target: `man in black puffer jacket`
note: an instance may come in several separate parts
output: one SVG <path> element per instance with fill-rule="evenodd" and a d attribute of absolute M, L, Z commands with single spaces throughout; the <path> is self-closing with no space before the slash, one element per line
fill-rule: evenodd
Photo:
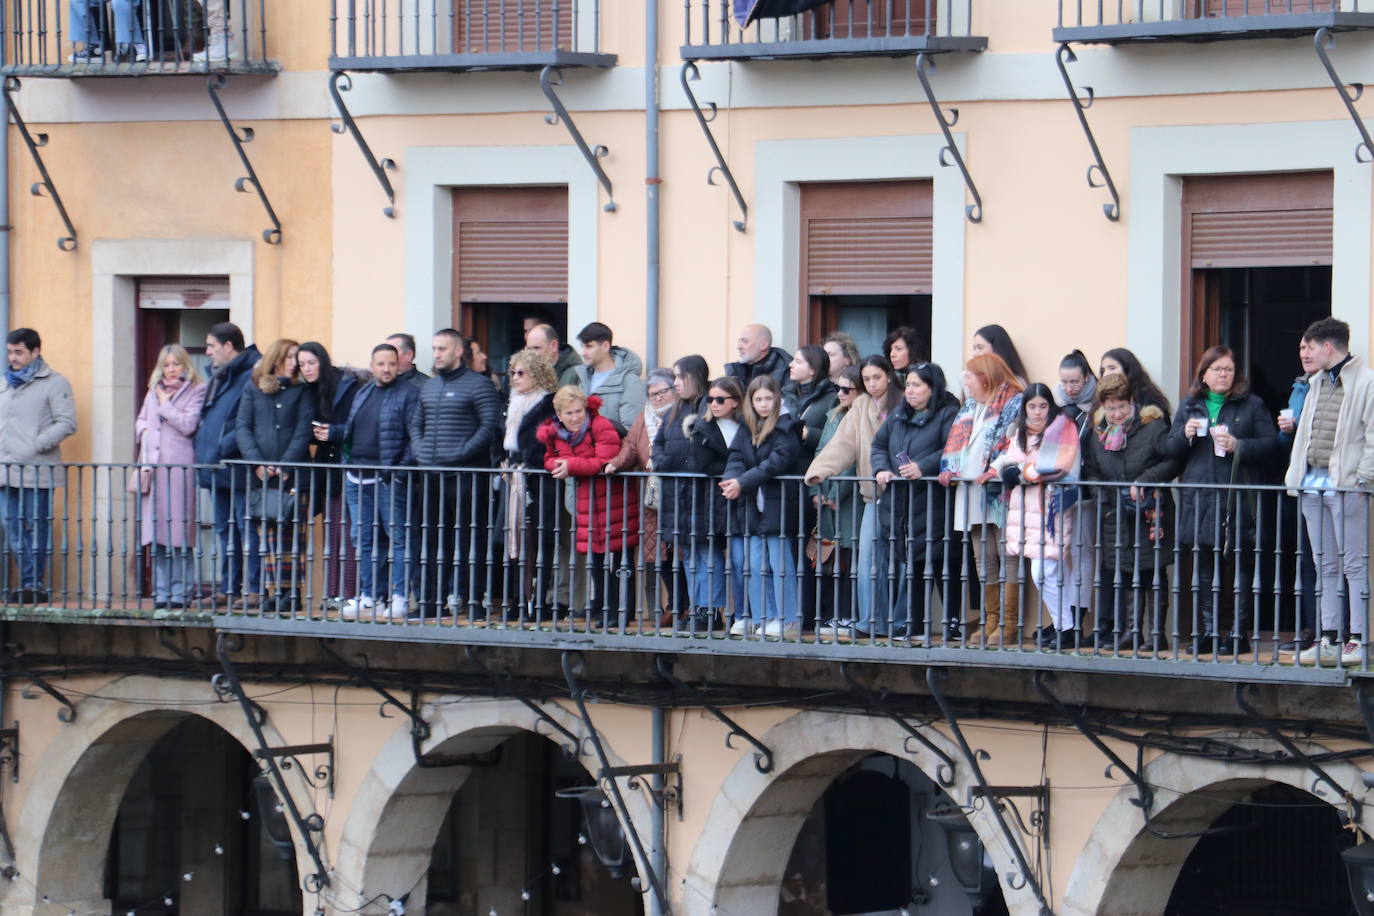
<path fill-rule="evenodd" d="M 482 614 L 487 561 L 487 521 L 491 494 L 488 474 L 425 473 L 423 490 L 416 488 L 409 514 L 421 524 L 418 556 L 430 558 L 421 575 L 421 598 L 427 605 L 445 602 L 456 610 L 466 606 L 473 617 Z M 420 402 L 409 423 L 411 447 L 415 464 L 426 467 L 465 468 L 491 468 L 493 447 L 501 439 L 501 407 L 499 394 L 486 377 L 470 371 L 462 364 L 463 338 L 455 329 L 437 331 L 432 342 L 436 373 L 421 389 Z"/>

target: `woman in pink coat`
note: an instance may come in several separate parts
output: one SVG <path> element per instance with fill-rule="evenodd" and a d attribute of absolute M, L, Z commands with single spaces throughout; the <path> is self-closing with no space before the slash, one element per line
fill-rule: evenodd
<path fill-rule="evenodd" d="M 197 496 L 193 466 L 195 460 L 193 439 L 199 420 L 205 392 L 202 376 L 183 347 L 174 344 L 163 347 L 149 382 L 149 390 L 136 421 L 136 438 L 141 469 L 131 477 L 132 498 L 140 504 L 141 544 L 152 547 L 154 574 L 154 605 L 157 609 L 186 607 L 196 534 Z"/>

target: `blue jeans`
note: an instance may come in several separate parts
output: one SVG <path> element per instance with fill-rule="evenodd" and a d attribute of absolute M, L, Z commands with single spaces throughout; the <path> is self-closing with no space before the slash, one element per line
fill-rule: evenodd
<path fill-rule="evenodd" d="M 194 575 L 193 560 L 193 547 L 174 547 L 166 545 L 153 545 L 154 591 L 154 601 L 159 602 L 169 602 L 174 605 L 183 605 L 187 603 L 187 589 Z"/>
<path fill-rule="evenodd" d="M 101 25 L 108 15 L 103 12 L 104 0 L 69 0 L 69 38 L 73 42 L 99 46 L 103 43 Z M 114 36 L 117 44 L 143 44 L 143 39 L 134 24 L 134 0 L 111 0 L 114 16 Z"/>
<path fill-rule="evenodd" d="M 797 575 L 795 538 L 776 536 L 749 536 L 747 540 L 748 557 L 745 575 L 749 616 L 756 621 L 782 618 L 785 623 L 796 623 L 800 621 L 801 611 L 800 581 Z"/>
<path fill-rule="evenodd" d="M 417 568 L 415 563 L 406 561 L 407 534 L 405 488 L 379 479 L 376 483 L 364 484 L 345 478 L 345 497 L 350 515 L 352 540 L 358 555 L 358 578 L 360 595 L 369 598 L 384 598 L 389 594 L 406 596 Z M 382 587 L 380 596 L 374 590 L 379 581 Z"/>
<path fill-rule="evenodd" d="M 261 593 L 261 553 L 258 541 L 258 526 L 246 520 L 246 490 L 242 487 L 235 488 L 232 494 L 228 486 L 213 487 L 214 509 L 214 522 L 220 549 L 221 576 L 220 589 L 225 595 L 237 595 L 244 586 L 243 572 L 246 561 L 247 573 L 246 592 L 250 594 Z"/>
<path fill-rule="evenodd" d="M 45 487 L 2 487 L 4 520 L 9 552 L 18 559 L 22 589 L 45 589 L 46 570 L 50 554 L 51 524 L 51 490 Z"/>
<path fill-rule="evenodd" d="M 724 545 L 711 542 L 691 543 L 688 548 L 688 578 L 690 599 L 694 607 L 719 609 L 727 607 L 727 586 L 733 597 L 734 607 L 738 610 L 745 606 L 744 585 L 739 568 L 733 569 L 727 577 Z"/>

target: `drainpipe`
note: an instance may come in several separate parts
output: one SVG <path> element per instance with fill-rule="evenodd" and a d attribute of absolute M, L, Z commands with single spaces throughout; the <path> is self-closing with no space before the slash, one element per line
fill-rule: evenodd
<path fill-rule="evenodd" d="M 6 333 L 11 329 L 10 272 L 10 190 L 9 157 L 10 118 L 7 111 L 3 114 L 3 126 L 0 130 L 0 333 Z M 8 34 L 4 5 L 0 5 L 0 35 Z M 5 43 L 0 41 L 0 66 L 8 62 Z"/>
<path fill-rule="evenodd" d="M 646 0 L 645 69 L 646 209 L 646 371 L 659 366 L 660 252 L 659 103 L 658 76 L 658 50 L 659 0 Z"/>
<path fill-rule="evenodd" d="M 657 875 L 660 885 L 668 895 L 665 824 L 665 812 L 662 804 L 654 803 L 651 807 L 651 830 L 652 834 L 650 855 L 651 867 Z M 652 763 L 657 764 L 666 763 L 666 711 L 664 707 L 655 705 L 652 709 L 651 731 Z M 665 778 L 660 773 L 651 777 L 655 800 L 662 798 Z M 657 894 L 649 894 L 648 916 L 663 916 Z"/>

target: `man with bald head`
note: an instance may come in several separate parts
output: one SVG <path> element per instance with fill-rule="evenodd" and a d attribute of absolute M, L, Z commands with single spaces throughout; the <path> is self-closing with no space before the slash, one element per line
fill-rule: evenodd
<path fill-rule="evenodd" d="M 763 375 L 771 375 L 781 388 L 788 380 L 788 370 L 792 357 L 783 349 L 772 346 L 772 333 L 766 326 L 759 324 L 749 324 L 741 330 L 736 345 L 740 361 L 727 364 L 725 368 L 726 374 L 735 377 L 746 388 L 753 379 Z"/>
<path fill-rule="evenodd" d="M 582 364 L 580 356 L 569 346 L 562 343 L 555 328 L 547 324 L 541 323 L 534 325 L 527 330 L 525 336 L 525 344 L 527 348 L 543 353 L 553 366 L 559 386 L 579 384 L 578 369 Z"/>

